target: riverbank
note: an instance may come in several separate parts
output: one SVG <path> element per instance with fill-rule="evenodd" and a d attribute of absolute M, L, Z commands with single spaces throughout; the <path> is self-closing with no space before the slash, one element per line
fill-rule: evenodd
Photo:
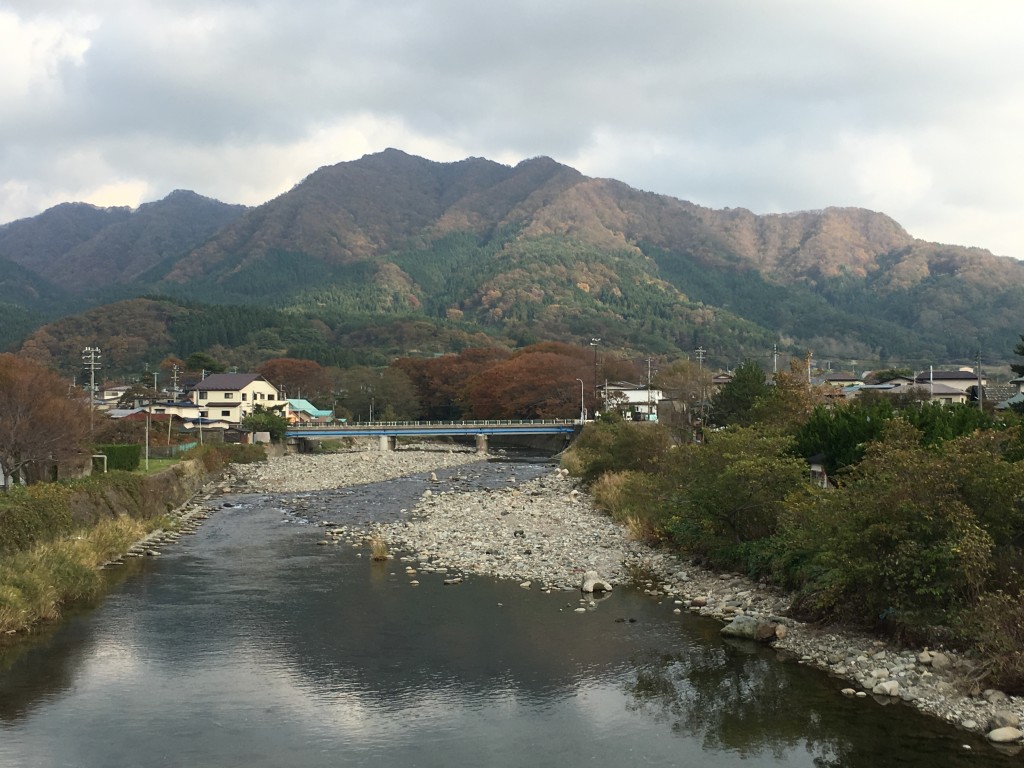
<path fill-rule="evenodd" d="M 593 598 L 579 593 L 584 572 L 593 570 L 614 586 L 637 584 L 674 614 L 691 612 L 729 622 L 740 616 L 777 627 L 773 645 L 784 658 L 818 668 L 835 677 L 837 695 L 857 696 L 884 704 L 899 700 L 966 730 L 986 734 L 997 728 L 1010 728 L 999 735 L 1016 742 L 1015 731 L 1024 716 L 1024 699 L 972 688 L 972 664 L 954 653 L 897 647 L 884 641 L 833 627 L 823 628 L 803 624 L 788 617 L 789 597 L 736 574 L 713 573 L 632 539 L 623 527 L 595 510 L 588 496 L 563 471 L 554 469 L 535 480 L 490 490 L 464 490 L 450 483 L 425 481 L 420 500 L 403 521 L 363 532 L 383 538 L 392 550 L 403 553 L 411 581 L 420 573 L 437 573 L 453 584 L 473 574 L 515 580 L 524 587 L 576 593 L 581 613 L 597 606 Z M 480 460 L 475 453 L 443 450 L 385 452 L 369 451 L 317 456 L 288 456 L 260 465 L 235 466 L 237 487 L 270 493 L 313 491 L 430 472 Z"/>
<path fill-rule="evenodd" d="M 306 492 L 339 488 L 363 483 L 378 482 L 416 474 L 450 468 L 483 460 L 472 448 L 425 446 L 392 451 L 381 451 L 376 449 L 347 451 L 329 454 L 293 454 L 271 458 L 266 462 L 232 466 L 229 479 L 243 488 L 268 493 Z"/>

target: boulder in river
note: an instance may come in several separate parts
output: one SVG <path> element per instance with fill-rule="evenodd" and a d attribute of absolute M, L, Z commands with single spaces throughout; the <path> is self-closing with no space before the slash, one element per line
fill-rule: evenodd
<path fill-rule="evenodd" d="M 754 640 L 760 642 L 769 642 L 776 638 L 776 625 L 771 623 L 761 621 L 755 617 L 746 615 L 736 615 L 731 622 L 723 627 L 721 632 L 723 636 Z"/>
<path fill-rule="evenodd" d="M 592 593 L 596 591 L 612 591 L 612 586 L 601 578 L 597 571 L 591 570 L 585 572 L 580 590 L 585 593 Z"/>

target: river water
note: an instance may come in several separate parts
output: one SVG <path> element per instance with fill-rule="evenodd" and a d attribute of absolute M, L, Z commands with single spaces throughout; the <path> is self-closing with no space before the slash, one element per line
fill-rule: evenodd
<path fill-rule="evenodd" d="M 587 613 L 576 613 L 579 594 L 525 590 L 515 584 L 474 577 L 459 585 L 445 587 L 439 575 L 419 573 L 415 587 L 399 562 L 374 563 L 350 545 L 322 547 L 316 520 L 326 517 L 339 524 L 396 517 L 423 486 L 421 478 L 337 491 L 283 496 L 232 496 L 197 533 L 168 548 L 161 557 L 132 563 L 100 605 L 75 613 L 52 632 L 0 655 L 0 768 L 234 766 L 402 766 L 415 767 L 560 766 L 984 766 L 1017 765 L 1021 760 L 924 717 L 907 706 L 847 699 L 837 693 L 843 684 L 752 644 L 722 641 L 718 622 L 671 612 L 672 606 L 630 589 L 617 589 Z M 474 482 L 500 483 L 531 470 L 497 464 L 481 465 Z"/>

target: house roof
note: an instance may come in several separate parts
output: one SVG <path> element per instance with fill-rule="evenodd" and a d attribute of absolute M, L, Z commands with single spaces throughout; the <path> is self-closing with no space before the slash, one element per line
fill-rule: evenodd
<path fill-rule="evenodd" d="M 959 395 L 963 396 L 967 394 L 961 389 L 944 384 L 939 381 L 933 381 L 929 386 L 928 382 L 916 384 L 917 388 L 924 389 L 930 386 L 931 393 L 935 395 Z"/>
<path fill-rule="evenodd" d="M 267 381 L 262 375 L 253 373 L 217 373 L 208 376 L 193 386 L 191 391 L 203 390 L 228 391 L 237 391 L 243 389 L 253 382 L 258 380 Z"/>
<path fill-rule="evenodd" d="M 998 403 L 994 406 L 996 410 L 1005 410 L 1010 408 L 1013 406 L 1024 404 L 1024 392 L 1021 392 L 1008 399 Z"/>
<path fill-rule="evenodd" d="M 999 402 L 1007 400 L 1018 394 L 1018 388 L 1012 384 L 992 384 L 983 387 L 983 394 L 986 401 L 994 401 Z"/>
<path fill-rule="evenodd" d="M 868 386 L 877 386 L 886 385 L 897 386 L 914 383 L 913 378 L 902 376 L 897 376 Z"/>
<path fill-rule="evenodd" d="M 110 418 L 116 419 L 125 418 L 138 413 L 145 413 L 145 408 L 137 408 L 119 409 L 115 408 L 109 410 L 107 413 Z"/>
<path fill-rule="evenodd" d="M 968 380 L 976 381 L 978 378 L 978 374 L 972 371 L 960 371 L 962 370 L 950 371 L 946 370 L 942 371 L 936 370 L 937 371 L 919 373 L 915 380 L 920 383 L 927 383 L 930 379 L 935 381 L 944 380 L 957 380 L 961 381 Z M 984 373 L 982 377 L 984 380 Z"/>
<path fill-rule="evenodd" d="M 318 409 L 311 403 L 307 400 L 303 399 L 287 399 L 290 410 L 305 413 L 316 418 L 321 418 L 329 416 L 333 413 L 331 410 Z"/>

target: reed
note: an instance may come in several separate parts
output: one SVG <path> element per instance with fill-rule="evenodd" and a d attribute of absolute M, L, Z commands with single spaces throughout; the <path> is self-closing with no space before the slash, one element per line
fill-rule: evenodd
<path fill-rule="evenodd" d="M 28 549 L 5 557 L 0 568 L 0 632 L 7 633 L 29 630 L 34 624 L 59 619 L 63 606 L 97 597 L 103 588 L 104 582 L 99 566 L 126 551 L 133 542 L 145 534 L 147 525 L 126 516 L 101 521 L 87 530 L 36 545 Z"/>
<path fill-rule="evenodd" d="M 369 540 L 371 560 L 382 561 L 390 558 L 390 552 L 387 542 L 381 534 L 377 533 L 371 536 Z"/>

